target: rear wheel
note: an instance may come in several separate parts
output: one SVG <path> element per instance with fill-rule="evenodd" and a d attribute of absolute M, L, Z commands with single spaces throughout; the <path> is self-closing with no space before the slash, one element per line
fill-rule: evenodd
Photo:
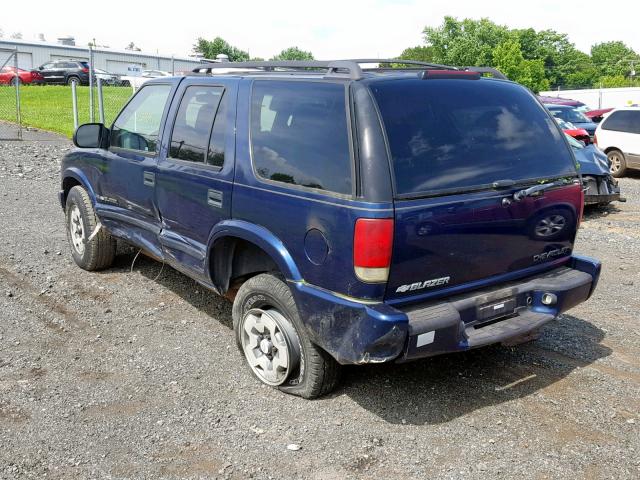
<path fill-rule="evenodd" d="M 627 167 L 626 162 L 625 156 L 621 151 L 617 150 L 612 150 L 607 153 L 607 156 L 610 162 L 610 172 L 612 176 L 618 178 L 623 176 L 626 172 Z"/>
<path fill-rule="evenodd" d="M 270 274 L 260 274 L 246 281 L 239 289 L 233 305 L 233 321 L 237 344 L 255 377 L 265 384 L 275 387 L 284 392 L 310 399 L 318 397 L 332 390 L 339 381 L 340 366 L 332 357 L 311 342 L 301 321 L 290 289 L 282 279 Z"/>
<path fill-rule="evenodd" d="M 22 80 L 18 77 L 14 77 L 11 81 L 11 85 L 14 86 L 20 85 L 22 84 Z"/>
<path fill-rule="evenodd" d="M 67 85 L 71 86 L 74 83 L 76 83 L 76 86 L 80 86 L 80 80 L 78 77 L 74 76 L 70 76 L 67 80 Z"/>
<path fill-rule="evenodd" d="M 116 252 L 116 240 L 103 227 L 94 235 L 98 222 L 89 196 L 85 189 L 80 186 L 74 186 L 68 194 L 65 208 L 66 214 L 67 236 L 70 245 L 73 258 L 77 265 L 86 270 L 91 271 L 107 268 L 112 265 Z"/>

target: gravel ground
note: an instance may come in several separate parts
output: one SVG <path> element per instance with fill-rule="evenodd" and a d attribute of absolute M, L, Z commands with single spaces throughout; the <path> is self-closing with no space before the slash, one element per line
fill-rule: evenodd
<path fill-rule="evenodd" d="M 575 250 L 601 259 L 604 264 L 600 286 L 592 299 L 546 327 L 539 341 L 514 348 L 498 346 L 406 364 L 348 368 L 336 393 L 317 401 L 305 401 L 259 385 L 243 365 L 233 340 L 230 303 L 207 292 L 182 274 L 141 257 L 129 271 L 135 253 L 123 248 L 113 269 L 99 273 L 84 272 L 73 264 L 64 233 L 63 216 L 56 199 L 59 159 L 69 144 L 53 136 L 37 142 L 0 142 L 0 478 L 230 478 L 234 479 L 471 478 L 640 478 L 640 327 L 638 319 L 640 274 L 635 262 L 640 254 L 640 177 L 621 180 L 628 203 L 588 212 Z"/>

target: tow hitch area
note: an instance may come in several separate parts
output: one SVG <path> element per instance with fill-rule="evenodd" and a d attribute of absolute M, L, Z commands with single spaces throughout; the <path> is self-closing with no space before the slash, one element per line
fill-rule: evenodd
<path fill-rule="evenodd" d="M 502 342 L 514 344 L 533 339 L 541 327 L 555 318 L 561 313 L 586 300 L 590 296 L 598 277 L 600 265 L 596 262 L 582 261 L 574 257 L 572 266 L 560 267 L 540 275 L 501 285 L 494 288 L 451 297 L 447 301 L 411 306 L 404 310 L 409 319 L 408 343 L 404 355 L 399 358 L 400 362 L 443 353 L 465 350 Z"/>

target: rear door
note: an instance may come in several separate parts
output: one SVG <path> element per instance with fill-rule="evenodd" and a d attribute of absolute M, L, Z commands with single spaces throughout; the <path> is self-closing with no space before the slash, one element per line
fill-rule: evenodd
<path fill-rule="evenodd" d="M 234 170 L 235 130 L 235 110 L 237 91 L 237 80 L 203 79 L 193 78 L 183 80 L 169 114 L 170 122 L 165 131 L 166 142 L 163 149 L 166 154 L 159 159 L 156 188 L 156 201 L 162 221 L 161 243 L 166 257 L 176 266 L 188 269 L 191 274 L 204 279 L 207 271 L 205 261 L 209 237 L 214 226 L 230 216 L 232 185 Z"/>
<path fill-rule="evenodd" d="M 409 79 L 372 83 L 371 89 L 379 106 L 391 153 L 395 195 L 395 228 L 392 260 L 386 298 L 400 299 L 414 295 L 431 295 L 443 290 L 472 288 L 484 285 L 489 281 L 521 276 L 567 259 L 572 248 L 582 204 L 582 195 L 572 153 L 554 121 L 528 91 L 518 85 L 499 81 L 461 77 L 461 79 Z M 513 193 L 534 185 L 555 182 L 556 186 L 534 196 L 516 200 Z"/>

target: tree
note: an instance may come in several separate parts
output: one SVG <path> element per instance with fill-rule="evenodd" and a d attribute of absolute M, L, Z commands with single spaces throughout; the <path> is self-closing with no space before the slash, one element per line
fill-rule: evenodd
<path fill-rule="evenodd" d="M 567 35 L 553 30 L 545 30 L 536 32 L 533 28 L 520 30 L 514 30 L 519 39 L 523 56 L 527 60 L 541 60 L 544 66 L 545 75 L 553 89 L 558 86 L 567 87 L 568 83 L 577 81 L 583 85 L 593 83 L 597 77 L 594 73 L 590 56 L 576 49 L 574 44 L 569 40 Z"/>
<path fill-rule="evenodd" d="M 485 18 L 479 20 L 467 19 L 460 21 L 453 17 L 446 16 L 442 25 L 438 27 L 426 27 L 423 32 L 426 46 L 431 48 L 434 62 L 458 66 L 493 66 L 493 50 L 509 37 L 509 31 L 507 27 L 498 25 Z"/>
<path fill-rule="evenodd" d="M 271 58 L 272 61 L 295 60 L 302 60 L 300 61 L 309 60 L 314 60 L 314 55 L 310 52 L 304 51 L 295 46 L 282 50 L 279 54 L 278 54 Z"/>
<path fill-rule="evenodd" d="M 591 49 L 591 58 L 594 64 L 598 69 L 602 76 L 626 76 L 630 74 L 632 62 L 638 63 L 640 60 L 640 55 L 620 41 L 611 41 L 593 45 Z"/>
<path fill-rule="evenodd" d="M 249 60 L 249 53 L 233 46 L 220 37 L 216 37 L 214 40 L 210 41 L 203 38 L 199 37 L 193 47 L 194 53 L 201 55 L 206 58 L 215 59 L 220 54 L 227 55 L 230 61 L 245 61 Z"/>
<path fill-rule="evenodd" d="M 406 48 L 399 57 L 403 59 L 410 60 L 422 61 L 432 63 L 434 62 L 433 48 L 429 46 L 418 46 L 414 47 Z"/>
<path fill-rule="evenodd" d="M 549 83 L 545 76 L 544 63 L 540 60 L 529 60 L 525 59 L 522 52 L 520 43 L 517 36 L 513 35 L 512 37 L 496 47 L 493 52 L 493 60 L 494 66 L 507 76 L 508 78 L 528 87 L 536 93 L 549 88 Z"/>

